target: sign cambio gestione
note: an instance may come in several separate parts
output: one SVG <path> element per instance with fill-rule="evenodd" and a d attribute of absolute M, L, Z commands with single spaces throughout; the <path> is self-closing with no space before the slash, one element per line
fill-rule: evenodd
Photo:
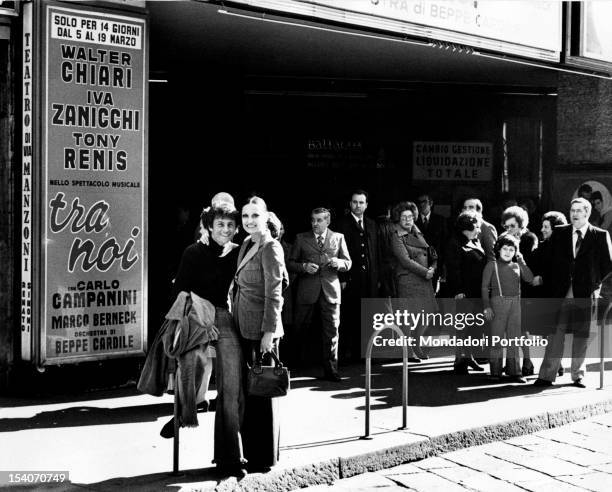
<path fill-rule="evenodd" d="M 133 13 L 119 14 L 88 7 L 69 8 L 44 2 L 39 13 L 40 30 L 41 84 L 32 106 L 40 110 L 40 146 L 33 163 L 33 177 L 41 179 L 32 198 L 33 207 L 40 206 L 40 243 L 31 250 L 40 256 L 32 275 L 32 292 L 38 308 L 31 324 L 35 354 L 37 344 L 40 364 L 55 364 L 142 354 L 146 348 L 146 300 L 147 98 L 147 44 L 146 19 Z"/>

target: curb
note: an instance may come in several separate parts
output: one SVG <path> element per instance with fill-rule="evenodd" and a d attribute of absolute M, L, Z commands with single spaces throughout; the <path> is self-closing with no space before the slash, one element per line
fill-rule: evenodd
<path fill-rule="evenodd" d="M 557 427 L 594 416 L 612 412 L 612 399 L 572 408 L 538 414 L 532 416 L 445 434 L 402 445 L 379 449 L 349 457 L 341 457 L 313 464 L 262 474 L 249 475 L 239 482 L 234 477 L 224 481 L 213 488 L 201 489 L 193 488 L 189 490 L 228 492 L 232 491 L 247 492 L 265 492 L 272 491 L 285 492 L 309 486 L 328 485 L 339 479 L 352 477 L 356 475 L 379 470 L 465 448 L 507 439 Z"/>

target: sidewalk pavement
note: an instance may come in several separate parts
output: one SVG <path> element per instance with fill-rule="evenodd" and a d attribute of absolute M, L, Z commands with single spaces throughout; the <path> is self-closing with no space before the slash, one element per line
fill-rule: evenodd
<path fill-rule="evenodd" d="M 340 383 L 319 380 L 314 370 L 293 375 L 291 393 L 281 400 L 281 459 L 278 466 L 266 474 L 253 474 L 238 482 L 235 478 L 221 479 L 215 476 L 212 460 L 214 414 L 199 413 L 199 428 L 182 430 L 180 436 L 180 476 L 171 476 L 173 441 L 160 438 L 159 430 L 172 413 L 172 396 L 157 397 L 138 394 L 134 388 L 91 393 L 74 398 L 59 397 L 52 401 L 0 399 L 0 470 L 66 470 L 70 472 L 70 484 L 61 485 L 60 490 L 235 490 L 284 491 L 320 484 L 464 448 L 551 428 L 612 410 L 612 361 L 605 364 L 607 386 L 599 391 L 599 360 L 589 360 L 585 389 L 573 388 L 568 374 L 558 379 L 554 387 L 544 389 L 530 384 L 490 384 L 486 372 L 460 376 L 452 374 L 452 359 L 435 357 L 419 364 L 410 364 L 408 427 L 401 430 L 401 364 L 390 361 L 372 365 L 372 439 L 364 441 L 364 367 L 359 365 L 342 368 L 345 379 Z"/>

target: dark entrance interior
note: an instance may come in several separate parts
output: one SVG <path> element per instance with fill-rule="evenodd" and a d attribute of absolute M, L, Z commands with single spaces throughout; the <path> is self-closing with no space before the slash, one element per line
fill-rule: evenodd
<path fill-rule="evenodd" d="M 267 16 L 273 22 L 260 20 L 251 12 L 231 12 L 207 3 L 150 2 L 151 39 L 149 171 L 150 207 L 150 337 L 167 306 L 172 271 L 189 236 L 177 232 L 177 206 L 189 208 L 194 232 L 198 213 L 218 190 L 232 192 L 239 206 L 252 193 L 260 194 L 285 223 L 289 240 L 293 234 L 309 229 L 309 212 L 315 206 L 328 206 L 337 214 L 343 213 L 351 189 L 364 188 L 370 192 L 370 216 L 382 214 L 388 204 L 415 198 L 418 189 L 429 190 L 447 215 L 453 213 L 456 204 L 465 194 L 476 193 L 492 206 L 503 187 L 504 171 L 512 170 L 510 191 L 531 195 L 538 192 L 537 161 L 543 158 L 543 167 L 554 158 L 555 72 L 389 39 L 387 35 L 368 37 L 340 26 L 324 26 Z M 455 182 L 414 182 L 411 177 L 412 141 L 482 141 L 493 142 L 496 164 L 492 181 L 478 184 Z M 504 158 L 504 131 L 514 150 Z"/>

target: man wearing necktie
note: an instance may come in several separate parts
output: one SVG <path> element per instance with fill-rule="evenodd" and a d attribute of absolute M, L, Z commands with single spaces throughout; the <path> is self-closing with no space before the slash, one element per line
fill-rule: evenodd
<path fill-rule="evenodd" d="M 423 193 L 418 196 L 417 204 L 419 211 L 418 217 L 415 222 L 418 228 L 424 236 L 427 243 L 434 248 L 438 256 L 438 264 L 440 267 L 436 272 L 432 280 L 434 292 L 438 292 L 438 284 L 440 276 L 443 271 L 444 259 L 444 255 L 448 238 L 447 234 L 446 219 L 442 216 L 433 212 L 433 206 L 434 202 L 428 193 Z"/>
<path fill-rule="evenodd" d="M 361 359 L 361 298 L 378 298 L 379 276 L 378 232 L 376 223 L 365 215 L 368 205 L 368 192 L 359 189 L 352 192 L 350 202 L 350 213 L 340 218 L 337 222 L 337 230 L 344 235 L 350 256 L 352 260 L 352 267 L 350 271 L 339 273 L 343 296 L 340 333 L 340 355 L 341 361 L 349 360 L 355 363 Z"/>
<path fill-rule="evenodd" d="M 565 336 L 566 332 L 573 332 L 571 375 L 574 387 L 585 388 L 583 380 L 585 373 L 584 363 L 589 339 L 592 311 L 596 310 L 602 279 L 612 271 L 612 246 L 608 232 L 588 223 L 592 204 L 584 198 L 577 198 L 571 201 L 570 216 L 571 225 L 556 226 L 550 239 L 551 247 L 548 259 L 550 265 L 545 270 L 548 274 L 535 279 L 536 284 L 541 283 L 548 287 L 551 296 L 561 300 L 555 333 L 549 336 L 545 354 L 535 386 L 551 386 L 556 379 L 558 367 L 563 354 Z"/>
<path fill-rule="evenodd" d="M 312 211 L 311 218 L 312 231 L 298 234 L 288 258 L 287 265 L 289 270 L 298 274 L 296 300 L 296 307 L 293 333 L 289 333 L 287 337 L 294 358 L 301 362 L 307 362 L 302 352 L 308 327 L 311 323 L 315 307 L 319 307 L 322 329 L 324 378 L 334 381 L 341 381 L 337 368 L 338 362 L 338 348 L 340 316 L 341 290 L 338 274 L 349 270 L 352 264 L 344 236 L 329 229 L 330 219 L 330 211 L 324 208 L 317 208 Z"/>

